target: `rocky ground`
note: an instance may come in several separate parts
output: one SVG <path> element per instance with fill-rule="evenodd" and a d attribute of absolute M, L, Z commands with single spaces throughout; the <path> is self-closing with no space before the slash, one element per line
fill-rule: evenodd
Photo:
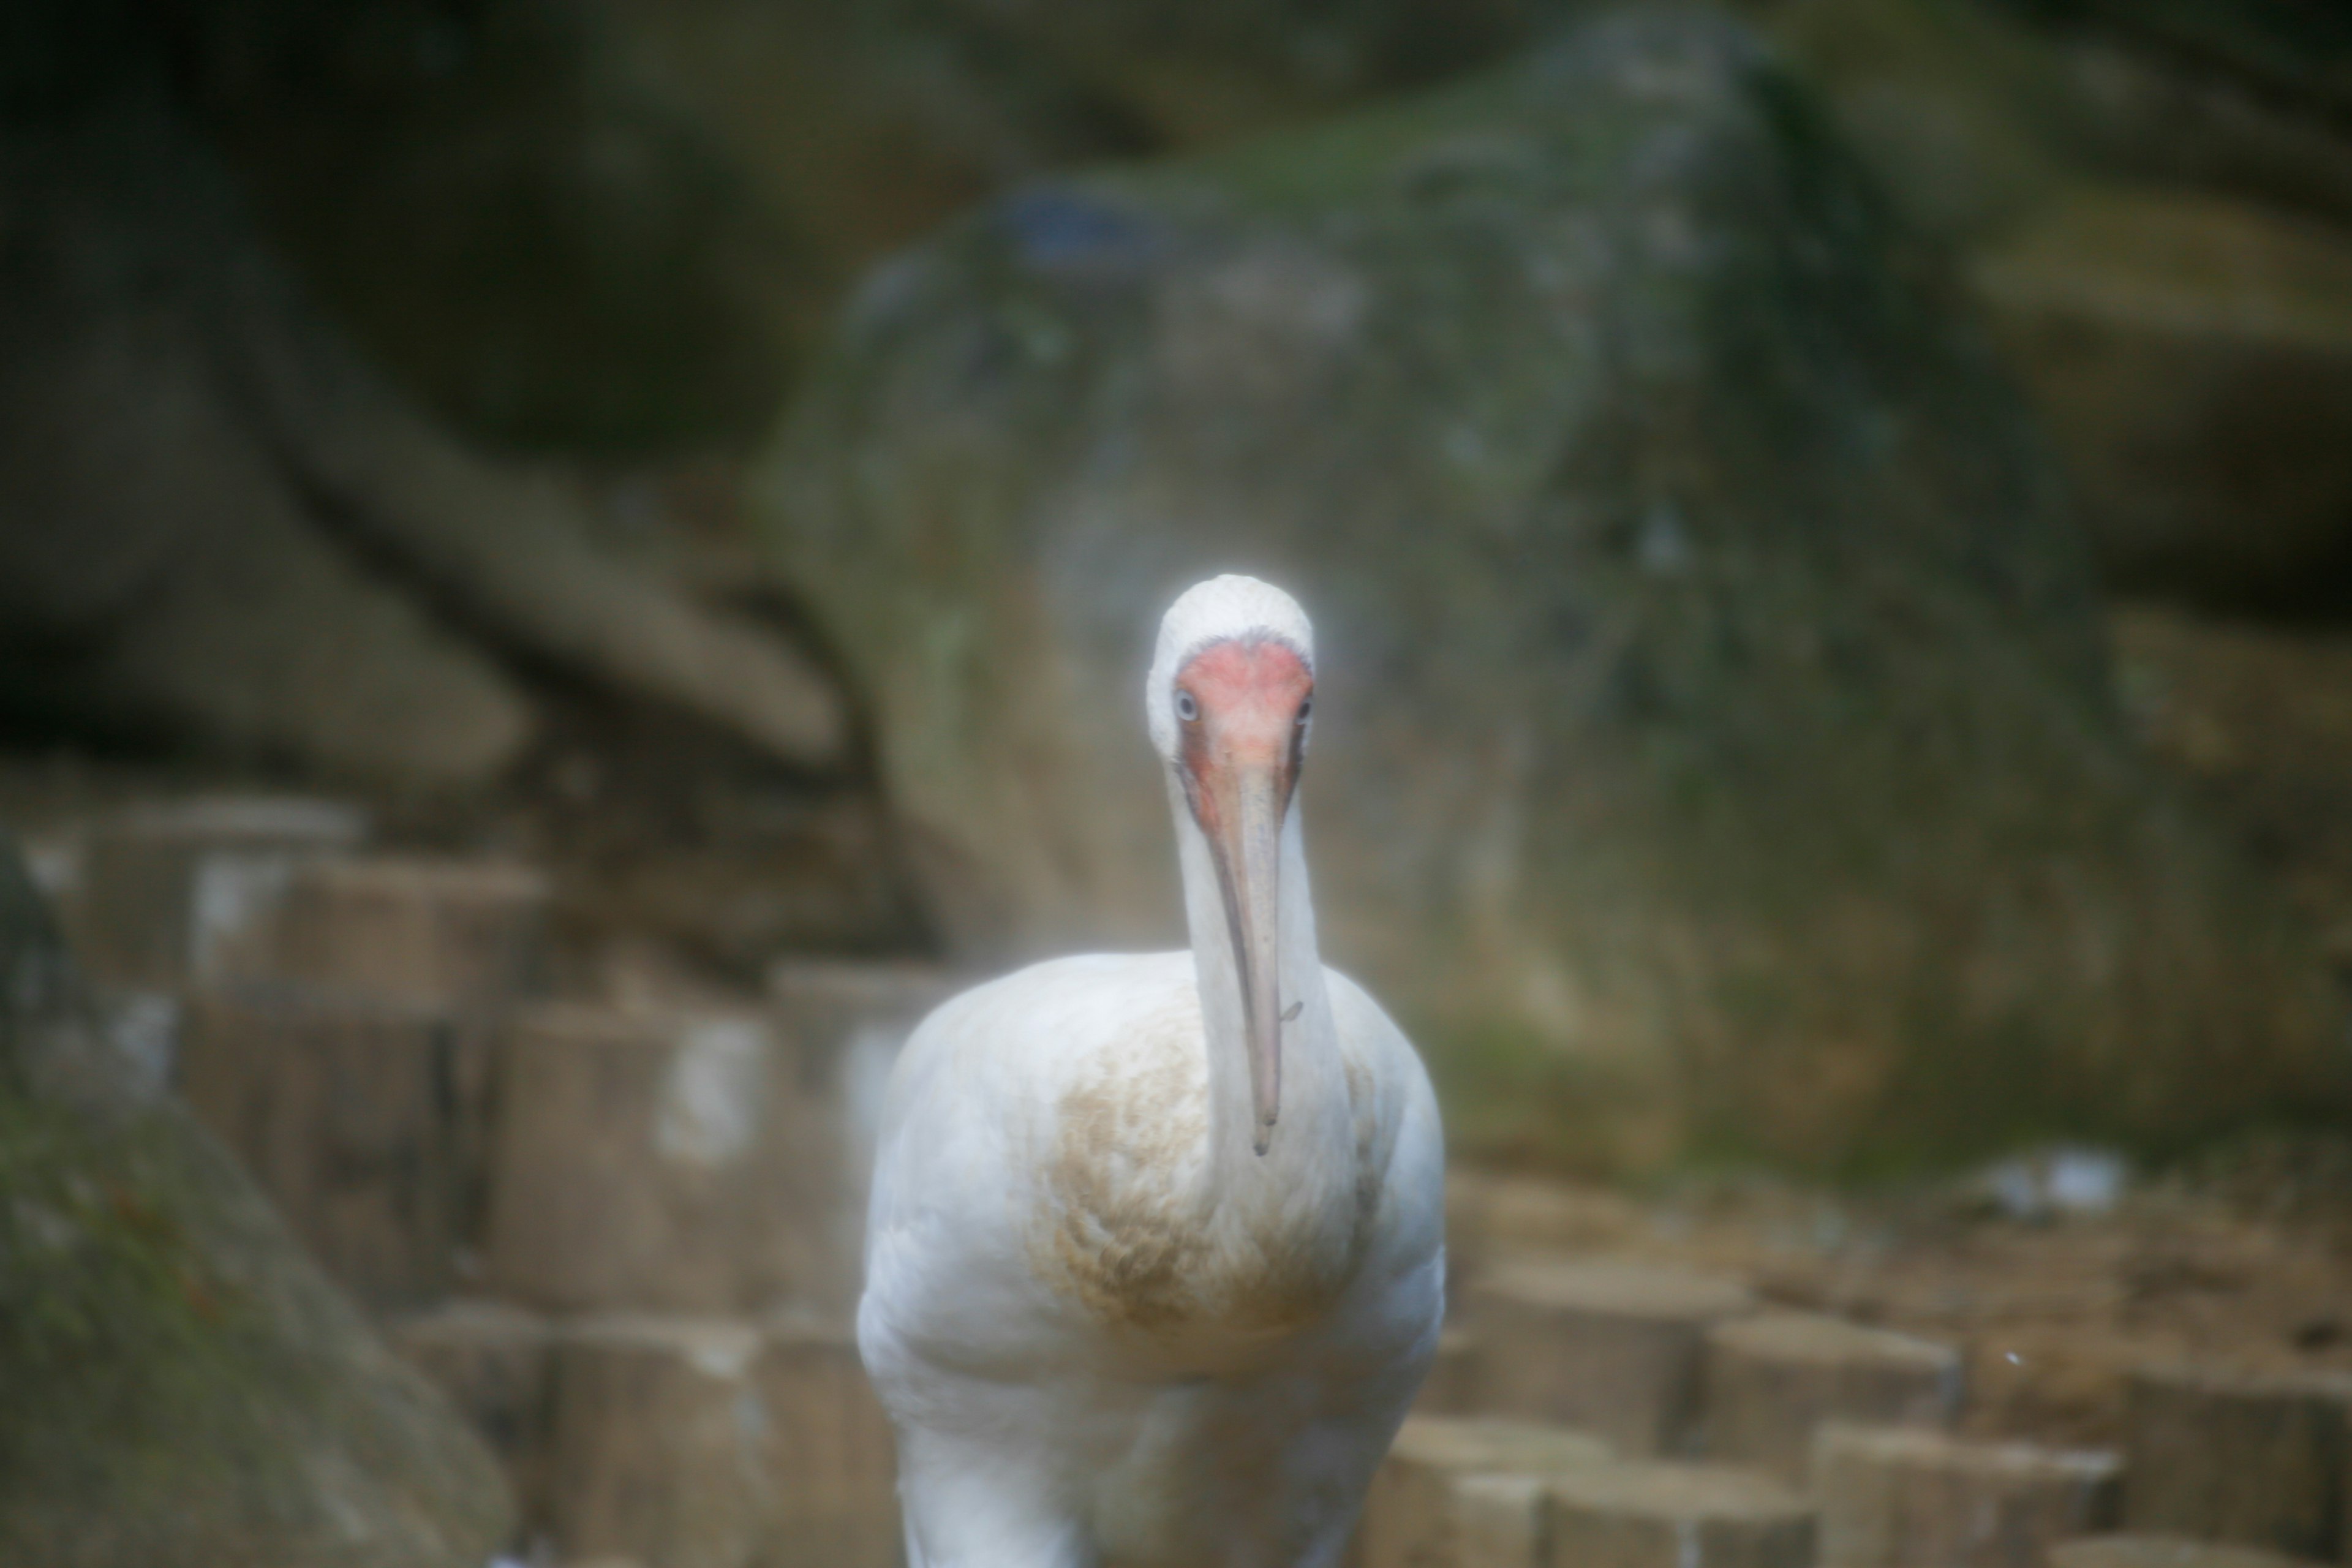
<path fill-rule="evenodd" d="M 1769 1300 L 1958 1342 L 1969 1359 L 1969 1430 L 2100 1446 L 2116 1441 L 2127 1369 L 2176 1359 L 2275 1370 L 2352 1367 L 2352 1141 L 2279 1129 L 2103 1186 L 2107 1171 L 2088 1165 L 2090 1191 L 2068 1201 L 2028 1162 L 1898 1192 L 1832 1193 L 1746 1175 L 1685 1176 L 1640 1191 L 1502 1170 L 1456 1173 L 1454 1242 L 1465 1268 L 1521 1248 L 1605 1251 L 1741 1276 Z M 530 859 L 552 872 L 558 990 L 607 994 L 634 987 L 718 997 L 749 993 L 761 958 L 781 949 L 871 954 L 923 952 L 927 940 L 889 872 L 886 814 L 860 786 L 799 784 L 713 756 L 701 770 L 647 765 L 678 752 L 583 709 L 563 741 L 496 804 L 462 810 L 410 798 L 375 802 L 384 838 L 426 848 Z M 2242 624 L 2147 603 L 2111 616 L 2123 695 L 2153 753 L 2284 885 L 2347 971 L 2352 958 L 2352 635 L 2328 626 Z M 266 774 L 59 752 L 0 762 L 0 816 L 38 846 L 47 827 L 158 796 L 271 785 Z"/>
<path fill-rule="evenodd" d="M 2139 1365 L 2195 1362 L 2262 1372 L 2352 1370 L 2352 1143 L 2283 1140 L 2241 1146 L 2129 1188 L 2101 1212 L 2007 1212 L 1993 1182 L 1965 1182 L 1903 1197 L 1854 1197 L 1751 1181 L 1701 1182 L 1645 1197 L 1605 1188 L 1457 1171 L 1453 1181 L 1454 1242 L 1470 1263 L 1519 1247 L 1592 1249 L 1743 1277 L 1771 1303 L 1837 1315 L 1960 1345 L 1966 1352 L 1969 1392 L 1963 1429 L 1977 1436 L 2030 1438 L 2060 1446 L 2112 1447 L 2121 1442 L 2126 1374 Z"/>

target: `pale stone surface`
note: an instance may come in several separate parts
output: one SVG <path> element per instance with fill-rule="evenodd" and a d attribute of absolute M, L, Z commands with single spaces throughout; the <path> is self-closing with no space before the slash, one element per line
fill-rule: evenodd
<path fill-rule="evenodd" d="M 846 1323 L 793 1318 L 771 1322 L 756 1375 L 772 1425 L 778 1492 L 772 1537 L 760 1568 L 899 1568 L 901 1534 L 896 1487 L 895 1435 L 860 1363 L 852 1331 Z"/>
<path fill-rule="evenodd" d="M 1361 1568 L 1454 1568 L 1456 1562 L 1454 1483 L 1471 1475 L 1510 1475 L 1545 1479 L 1565 1470 L 1605 1463 L 1611 1456 L 1607 1445 L 1596 1437 L 1559 1427 L 1495 1418 L 1416 1416 L 1407 1419 L 1371 1485 L 1359 1533 Z"/>
<path fill-rule="evenodd" d="M 1551 1568 L 1548 1502 L 1545 1483 L 1540 1476 L 1475 1473 L 1457 1478 L 1451 1489 L 1453 1568 Z"/>
<path fill-rule="evenodd" d="M 767 975 L 772 1015 L 792 1047 L 799 1091 L 816 1110 L 802 1131 L 807 1187 L 802 1215 L 822 1261 L 811 1267 L 795 1298 L 805 1304 L 837 1313 L 853 1312 L 860 1283 L 866 1202 L 885 1088 L 899 1049 L 922 1018 L 972 979 L 923 963 L 801 960 L 777 964 Z"/>
<path fill-rule="evenodd" d="M 1478 1368 L 1481 1356 L 1481 1341 L 1475 1333 L 1459 1326 L 1449 1326 L 1442 1331 L 1436 1355 L 1412 1406 L 1414 1414 L 1427 1415 L 1465 1415 L 1476 1413 Z"/>
<path fill-rule="evenodd" d="M 1754 1310 L 1754 1296 L 1738 1280 L 1608 1258 L 1526 1258 L 1500 1261 L 1479 1275 L 1467 1292 L 1468 1307 L 1485 1345 L 1476 1384 L 1479 1407 L 1496 1414 L 1556 1422 L 1597 1433 L 1628 1457 L 1685 1452 L 1697 1436 L 1705 1333 L 1712 1323 Z"/>
<path fill-rule="evenodd" d="M 1811 1568 L 1815 1554 L 1814 1512 L 1804 1500 L 1760 1474 L 1721 1467 L 1663 1462 L 1628 1463 L 1591 1467 L 1548 1479 L 1551 1562 L 1562 1568 Z"/>
<path fill-rule="evenodd" d="M 240 1158 L 328 1272 L 356 1297 L 375 1308 L 415 1306 L 441 1298 L 458 1283 L 464 1257 L 476 1243 L 490 1113 L 493 1038 L 486 1024 L 415 1007 L 303 993 L 250 991 L 202 994 L 188 1007 L 179 1051 L 179 1085 L 193 1111 Z"/>
<path fill-rule="evenodd" d="M 1830 1423 L 1816 1431 L 1810 1483 L 1819 1507 L 1822 1568 L 2041 1568 L 2046 1550 L 2055 1542 L 2114 1527 L 2120 1502 L 2121 1460 L 2114 1453 L 2054 1450 L 2025 1443 L 1971 1441 L 1930 1430 Z"/>
<path fill-rule="evenodd" d="M 741 1322 L 617 1314 L 566 1324 L 556 1341 L 551 1425 L 549 1518 L 557 1548 L 567 1556 L 620 1555 L 670 1568 L 748 1568 L 775 1523 L 776 1509 L 772 1426 L 755 1376 L 762 1339 L 757 1329 Z"/>
<path fill-rule="evenodd" d="M 69 873 L 61 913 L 78 954 L 94 980 L 111 988 L 167 992 L 211 978 L 219 953 L 268 923 L 295 868 L 320 856 L 351 851 L 365 840 L 369 821 L 358 808 L 326 800 L 265 796 L 213 796 L 128 809 L 85 824 L 57 849 Z"/>
<path fill-rule="evenodd" d="M 1706 1452 L 1713 1459 L 1762 1467 L 1790 1484 L 1803 1484 L 1815 1428 L 1828 1420 L 1948 1427 L 1958 1416 L 1963 1385 L 1963 1359 L 1953 1346 L 1824 1316 L 1795 1313 L 1770 1313 L 1718 1323 L 1707 1334 L 1705 1381 Z"/>
<path fill-rule="evenodd" d="M 488 1441 L 506 1468 L 529 1526 L 544 1521 L 547 1499 L 552 1357 L 556 1329 L 548 1320 L 508 1304 L 484 1300 L 458 1300 L 389 1321 L 384 1333 L 392 1349 L 432 1381 Z"/>
<path fill-rule="evenodd" d="M 2123 1532 L 2085 1537 L 2052 1545 L 2044 1558 L 2046 1568 L 2308 1568 L 2309 1561 L 2255 1547 L 2158 1533 Z"/>
<path fill-rule="evenodd" d="M 291 869 L 266 920 L 253 921 L 237 940 L 216 942 L 206 978 L 216 985 L 252 983 L 289 985 L 330 994 L 364 996 L 413 1006 L 488 1011 L 512 1006 L 544 989 L 550 888 L 541 873 L 517 865 L 401 856 L 315 858 Z"/>
<path fill-rule="evenodd" d="M 760 1014 L 644 1014 L 558 1005 L 529 1009 L 503 1034 L 499 1130 L 491 1157 L 486 1257 L 489 1280 L 499 1294 L 551 1310 L 639 1309 L 724 1313 L 763 1310 L 839 1272 L 829 1212 L 818 1200 L 834 1190 L 832 1140 L 822 1105 L 799 1092 L 794 1057 L 772 1020 Z"/>
<path fill-rule="evenodd" d="M 2347 1549 L 2345 1501 L 2347 1467 L 2352 1467 L 2352 1373 L 2255 1374 L 2220 1368 L 2145 1368 L 2132 1375 L 2127 1403 L 2125 1523 L 2130 1531 L 2174 1534 L 2246 1544 L 2306 1557 L 2332 1559 Z"/>

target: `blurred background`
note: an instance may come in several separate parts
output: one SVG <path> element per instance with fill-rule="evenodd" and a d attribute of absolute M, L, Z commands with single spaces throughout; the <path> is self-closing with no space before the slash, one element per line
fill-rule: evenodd
<path fill-rule="evenodd" d="M 2298 1373 L 2352 1364 L 2352 14 L 2330 0 L 14 0 L 0 16 L 0 817 L 12 1084 L 0 1101 L 1 1540 L 33 1563 L 630 1561 L 647 1568 L 890 1561 L 887 1447 L 848 1352 L 866 1129 L 905 1028 L 962 979 L 1072 947 L 1172 945 L 1183 928 L 1139 685 L 1160 609 L 1202 575 L 1246 570 L 1290 588 L 1318 624 L 1320 722 L 1302 797 L 1328 958 L 1387 1002 L 1431 1063 L 1457 1165 L 1456 1265 L 1534 1247 L 1718 1270 L 1765 1302 L 1942 1337 L 1969 1365 L 1968 1433 L 2120 1443 L 2131 1369 L 2161 1353 Z M 1510 1381 L 1465 1340 L 1441 1403 L 1488 1409 Z M 376 1345 L 379 1331 L 456 1397 L 499 1464 Z M 2310 1557 L 2350 1550 L 2339 1484 L 2317 1533 L 2260 1538 Z"/>

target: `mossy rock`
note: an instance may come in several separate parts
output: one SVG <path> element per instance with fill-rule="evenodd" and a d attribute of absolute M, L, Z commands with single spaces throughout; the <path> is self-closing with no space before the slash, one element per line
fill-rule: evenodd
<path fill-rule="evenodd" d="M 1150 628 L 1171 595 L 1213 571 L 1251 570 L 1291 587 L 1316 618 L 1325 667 L 1304 802 L 1328 954 L 1395 1005 L 1433 1060 L 1458 1142 L 1567 1163 L 1627 1167 L 1707 1149 L 1843 1171 L 1952 1157 L 2061 1131 L 2161 1146 L 2250 1118 L 2344 1103 L 2336 1011 L 2296 936 L 2147 777 L 2114 713 L 2087 554 L 2036 435 L 1952 293 L 1913 255 L 1808 100 L 1740 28 L 1710 13 L 1641 10 L 1587 23 L 1519 66 L 1391 109 L 1209 158 L 1029 188 L 875 274 L 765 465 L 763 500 L 777 553 L 873 702 L 887 778 L 919 846 L 940 918 L 967 952 L 1007 957 L 1178 938 L 1173 857 L 1139 701 Z"/>
<path fill-rule="evenodd" d="M 83 1009 L 74 975 L 12 844 L 0 841 L 0 1561 L 62 1568 L 478 1568 L 508 1542 L 512 1509 L 493 1458 L 433 1390 L 388 1353 L 291 1240 L 254 1187 L 173 1100 L 143 1099 Z"/>

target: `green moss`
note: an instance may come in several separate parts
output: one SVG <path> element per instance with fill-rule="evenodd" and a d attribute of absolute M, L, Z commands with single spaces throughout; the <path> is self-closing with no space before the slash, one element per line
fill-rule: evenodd
<path fill-rule="evenodd" d="M 247 1180 L 173 1100 L 143 1101 L 126 1088 L 110 1048 L 85 1018 L 77 984 L 9 845 L 0 842 L 0 1562 L 76 1568 L 474 1568 L 506 1542 L 511 1510 L 493 1458 L 422 1381 L 394 1361 L 295 1246 Z"/>

